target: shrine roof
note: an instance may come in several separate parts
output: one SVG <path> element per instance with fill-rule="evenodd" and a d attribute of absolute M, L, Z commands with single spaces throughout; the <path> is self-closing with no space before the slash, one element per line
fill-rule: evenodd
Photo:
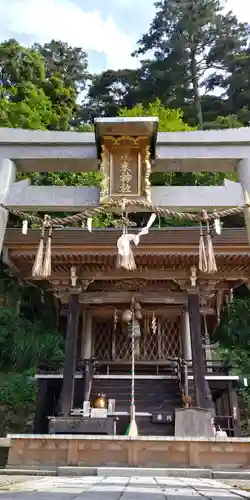
<path fill-rule="evenodd" d="M 52 248 L 58 250 L 61 245 L 61 249 L 79 248 L 84 246 L 83 251 L 89 251 L 93 248 L 107 250 L 115 249 L 117 240 L 121 234 L 121 229 L 94 229 L 91 233 L 87 229 L 79 228 L 63 228 L 53 230 L 52 244 Z M 157 249 L 173 247 L 182 251 L 187 250 L 189 254 L 196 248 L 199 241 L 199 227 L 165 227 L 158 229 L 151 229 L 148 235 L 143 236 L 140 240 L 139 246 L 135 248 L 136 254 L 149 247 L 157 253 Z M 250 249 L 245 228 L 224 228 L 221 235 L 213 235 L 213 243 L 215 250 L 219 253 L 226 251 L 229 253 L 245 253 L 250 256 Z M 22 235 L 21 229 L 7 229 L 5 234 L 4 247 L 14 248 L 18 248 L 22 251 L 29 250 L 38 244 L 40 236 L 40 229 L 30 229 L 27 235 Z M 137 233 L 139 228 L 135 229 L 131 229 L 130 232 Z"/>
<path fill-rule="evenodd" d="M 138 246 L 133 246 L 138 271 L 127 271 L 117 269 L 117 240 L 121 233 L 121 229 L 94 229 L 92 233 L 83 228 L 74 228 L 54 229 L 52 236 L 52 272 L 50 281 L 58 284 L 58 280 L 66 286 L 70 278 L 71 267 L 75 265 L 80 280 L 91 282 L 95 280 L 125 280 L 129 279 L 160 280 L 170 280 L 187 279 L 190 274 L 190 268 L 195 265 L 198 270 L 199 258 L 198 254 L 199 244 L 199 227 L 181 227 L 173 228 L 152 229 L 149 234 L 142 237 Z M 198 271 L 197 278 L 216 281 L 221 286 L 230 288 L 242 282 L 248 282 L 250 275 L 250 249 L 245 229 L 238 228 L 234 229 L 223 229 L 221 236 L 214 235 L 213 242 L 218 271 L 212 275 Z M 40 238 L 40 230 L 36 229 L 29 230 L 27 235 L 22 235 L 21 229 L 7 229 L 3 247 L 3 262 L 23 279 L 33 280 L 32 269 Z"/>

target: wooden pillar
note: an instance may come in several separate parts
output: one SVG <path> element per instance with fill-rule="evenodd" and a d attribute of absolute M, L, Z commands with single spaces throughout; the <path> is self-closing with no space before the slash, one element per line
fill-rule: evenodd
<path fill-rule="evenodd" d="M 64 416 L 68 416 L 70 414 L 73 404 L 74 395 L 75 377 L 76 358 L 77 340 L 78 329 L 79 309 L 79 299 L 77 294 L 72 294 L 69 296 L 68 309 L 67 324 L 67 328 L 65 344 L 65 355 L 64 370 L 60 405 L 61 409 L 60 413 Z"/>
<path fill-rule="evenodd" d="M 90 359 L 92 355 L 92 315 L 90 311 L 85 311 L 84 322 L 83 320 L 82 343 L 82 359 Z"/>
<path fill-rule="evenodd" d="M 33 427 L 33 432 L 36 434 L 41 434 L 46 432 L 46 426 L 48 425 L 47 420 L 46 404 L 47 388 L 47 380 L 45 379 L 38 379 L 37 382 L 38 386 L 37 389 L 36 406 L 34 422 Z"/>
<path fill-rule="evenodd" d="M 182 317 L 181 328 L 182 326 L 182 354 L 185 360 L 187 361 L 191 361 L 192 359 L 191 337 L 190 334 L 190 326 L 189 315 L 188 310 L 184 310 Z"/>
<path fill-rule="evenodd" d="M 92 355 L 92 315 L 90 311 L 86 311 L 85 316 L 85 320 L 83 324 L 83 330 L 82 335 L 83 339 L 82 348 L 82 357 L 84 361 L 84 402 L 88 402 L 90 398 L 91 387 L 93 374 L 93 363 L 91 359 Z"/>
<path fill-rule="evenodd" d="M 193 371 L 196 400 L 197 406 L 204 409 L 213 407 L 210 396 L 209 398 L 209 392 L 208 385 L 205 379 L 205 366 L 203 357 L 203 353 L 201 329 L 200 304 L 199 292 L 196 287 L 188 289 L 188 307 L 190 326 L 191 343 L 192 349 Z"/>

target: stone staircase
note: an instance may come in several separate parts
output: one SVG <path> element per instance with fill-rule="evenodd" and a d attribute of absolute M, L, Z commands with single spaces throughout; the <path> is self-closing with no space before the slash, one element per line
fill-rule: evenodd
<path fill-rule="evenodd" d="M 163 379 L 159 378 L 145 379 L 141 378 L 135 380 L 135 405 L 137 414 L 136 419 L 140 435 L 173 435 L 174 431 L 174 421 L 167 421 L 166 415 L 174 416 L 174 409 L 180 407 L 180 395 L 178 383 L 177 379 Z M 118 377 L 94 378 L 92 383 L 91 400 L 93 401 L 98 394 L 105 394 L 108 399 L 115 399 L 115 409 L 118 414 L 119 420 L 117 424 L 117 434 L 124 435 L 129 421 L 131 382 L 129 378 L 124 379 Z M 164 415 L 162 421 L 157 422 L 156 418 L 152 419 L 152 415 L 160 414 Z M 125 413 L 120 416 L 119 413 Z"/>

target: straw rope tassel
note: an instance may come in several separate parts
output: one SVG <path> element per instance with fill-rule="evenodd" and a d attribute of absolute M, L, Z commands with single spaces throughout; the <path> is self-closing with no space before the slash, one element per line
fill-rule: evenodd
<path fill-rule="evenodd" d="M 200 231 L 199 250 L 199 270 L 202 272 L 207 272 L 208 269 L 207 258 L 205 247 L 204 238 L 203 234 L 202 221 L 200 223 Z"/>
<path fill-rule="evenodd" d="M 210 274 L 217 272 L 217 267 L 214 252 L 211 234 L 210 227 L 208 219 L 207 221 L 207 266 L 207 272 Z"/>
<path fill-rule="evenodd" d="M 42 273 L 42 275 L 44 278 L 48 278 L 51 274 L 51 249 L 52 229 L 52 225 L 50 225 L 49 228 L 49 232 L 47 241 L 46 246 L 44 258 Z"/>
<path fill-rule="evenodd" d="M 32 270 L 32 276 L 35 277 L 41 277 L 42 275 L 43 268 L 44 246 L 44 240 L 46 223 L 46 219 L 44 219 L 41 230 L 41 235 L 37 252 L 34 264 Z"/>
<path fill-rule="evenodd" d="M 138 430 L 135 418 L 135 320 L 134 305 L 133 303 L 132 318 L 132 343 L 131 347 L 132 351 L 131 360 L 131 397 L 130 418 L 130 423 L 128 431 L 128 436 L 133 437 L 137 437 L 138 435 Z"/>

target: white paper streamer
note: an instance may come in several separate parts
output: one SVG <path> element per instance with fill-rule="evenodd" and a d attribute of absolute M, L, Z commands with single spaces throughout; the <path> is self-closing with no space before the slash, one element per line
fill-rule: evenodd
<path fill-rule="evenodd" d="M 214 221 L 214 227 L 216 234 L 221 235 L 222 229 L 222 224 L 219 218 L 216 218 Z"/>
<path fill-rule="evenodd" d="M 156 214 L 153 213 L 150 218 L 147 224 L 140 232 L 136 234 L 132 234 L 126 233 L 121 235 L 117 241 L 118 257 L 118 265 L 128 270 L 135 270 L 136 266 L 131 246 L 132 241 L 137 247 L 140 241 L 140 237 L 149 233 L 149 230 L 156 218 Z"/>
<path fill-rule="evenodd" d="M 87 221 L 87 227 L 89 232 L 92 232 L 92 218 L 88 218 Z"/>
<path fill-rule="evenodd" d="M 22 233 L 23 235 L 27 235 L 28 229 L 28 222 L 27 220 L 23 220 L 22 227 Z"/>

